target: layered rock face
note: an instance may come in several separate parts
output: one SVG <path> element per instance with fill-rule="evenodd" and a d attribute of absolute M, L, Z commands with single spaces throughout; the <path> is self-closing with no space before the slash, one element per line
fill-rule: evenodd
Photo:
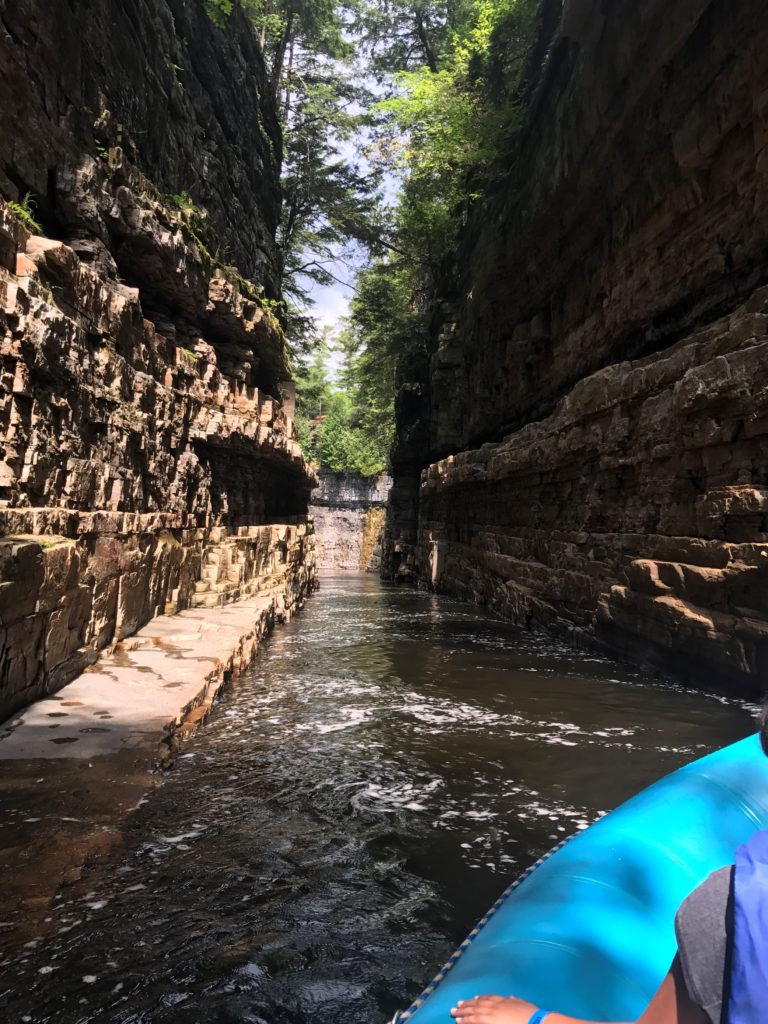
<path fill-rule="evenodd" d="M 391 478 L 385 474 L 368 478 L 353 474 L 341 474 L 320 470 L 317 474 L 319 485 L 313 493 L 310 506 L 317 538 L 318 566 L 325 571 L 348 570 L 378 572 L 381 562 L 381 546 L 385 515 L 384 511 L 391 485 Z"/>
<path fill-rule="evenodd" d="M 225 25 L 217 28 L 206 14 L 206 0 L 106 0 L 97 4 L 45 3 L 41 0 L 0 0 L 0 193 L 11 198 L 31 192 L 46 232 L 71 242 L 83 259 L 115 258 L 126 283 L 142 283 L 144 300 L 157 293 L 164 307 L 171 303 L 197 314 L 207 299 L 196 285 L 196 261 L 180 250 L 175 261 L 159 252 L 142 211 L 151 197 L 180 197 L 186 192 L 203 213 L 212 253 L 270 292 L 276 290 L 275 232 L 279 218 L 279 129 L 256 36 L 237 7 Z"/>
<path fill-rule="evenodd" d="M 0 201 L 0 717 L 71 680 L 111 642 L 129 635 L 156 614 L 221 604 L 268 589 L 282 588 L 288 613 L 314 584 L 313 538 L 305 516 L 312 479 L 296 441 L 283 339 L 267 299 L 276 298 L 279 134 L 254 33 L 238 13 L 222 29 L 210 23 L 203 3 L 109 0 L 94 10 L 29 0 L 21 4 L 0 3 L 0 192 L 18 201 L 31 192 L 42 235 Z"/>
<path fill-rule="evenodd" d="M 768 14 L 755 0 L 687 0 L 672 7 L 651 0 L 640 5 L 565 4 L 531 100 L 530 116 L 505 185 L 470 222 L 451 293 L 451 312 L 436 322 L 428 378 L 400 399 L 400 430 L 386 560 L 387 571 L 479 600 L 516 619 L 540 622 L 572 637 L 673 669 L 698 685 L 721 683 L 756 691 L 768 686 L 768 404 L 768 295 L 764 246 L 768 225 Z"/>

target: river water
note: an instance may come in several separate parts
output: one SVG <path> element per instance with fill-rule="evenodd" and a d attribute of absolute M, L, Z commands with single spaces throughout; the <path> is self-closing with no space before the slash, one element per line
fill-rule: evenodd
<path fill-rule="evenodd" d="M 408 1003 L 511 879 L 557 842 L 677 766 L 752 731 L 751 708 L 744 703 L 660 683 L 606 659 L 573 650 L 546 635 L 524 632 L 466 605 L 422 593 L 384 587 L 374 578 L 330 577 L 301 614 L 269 640 L 252 670 L 229 687 L 210 722 L 193 740 L 164 784 L 143 801 L 129 822 L 124 849 L 59 893 L 48 927 L 52 932 L 4 961 L 0 993 L 4 1022 L 214 1024 L 382 1024 Z"/>

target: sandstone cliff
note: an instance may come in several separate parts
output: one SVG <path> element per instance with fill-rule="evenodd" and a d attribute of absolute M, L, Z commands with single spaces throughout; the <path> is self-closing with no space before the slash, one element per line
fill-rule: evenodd
<path fill-rule="evenodd" d="M 381 546 L 385 515 L 384 511 L 392 479 L 386 474 L 366 478 L 354 473 L 337 473 L 321 470 L 317 472 L 318 488 L 313 492 L 310 506 L 316 534 L 318 567 L 326 571 L 343 570 L 378 572 L 381 564 Z"/>
<path fill-rule="evenodd" d="M 765 241 L 768 236 L 768 13 L 757 0 L 683 0 L 673 5 L 650 0 L 641 4 L 569 0 L 545 5 L 557 27 L 538 49 L 547 54 L 534 79 L 527 121 L 501 186 L 470 219 L 456 266 L 446 278 L 433 332 L 428 372 L 402 395 L 385 571 L 479 600 L 520 621 L 538 621 L 571 637 L 672 668 L 697 685 L 724 682 L 757 691 L 768 683 L 768 301 Z"/>
<path fill-rule="evenodd" d="M 0 717 L 43 693 L 57 689 L 95 660 L 98 651 L 160 613 L 192 606 L 218 605 L 279 584 L 289 610 L 312 585 L 314 571 L 306 510 L 312 480 L 296 441 L 283 339 L 267 300 L 278 298 L 279 134 L 255 34 L 238 11 L 225 29 L 212 24 L 198 0 L 106 0 L 100 4 L 0 1 L 0 194 L 16 202 L 31 194 L 41 233 L 0 203 Z"/>

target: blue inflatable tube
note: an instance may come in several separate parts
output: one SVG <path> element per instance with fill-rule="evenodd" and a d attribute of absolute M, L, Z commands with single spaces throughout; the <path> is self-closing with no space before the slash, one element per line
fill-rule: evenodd
<path fill-rule="evenodd" d="M 634 1021 L 644 1012 L 669 968 L 676 950 L 674 919 L 679 903 L 713 871 L 733 862 L 735 850 L 755 832 L 768 827 L 768 762 L 756 735 L 707 756 L 667 776 L 549 854 L 509 888 L 414 1004 L 395 1018 L 395 1024 L 450 1024 L 449 1010 L 459 1001 L 481 994 L 514 995 L 554 1011 L 593 1021 Z"/>

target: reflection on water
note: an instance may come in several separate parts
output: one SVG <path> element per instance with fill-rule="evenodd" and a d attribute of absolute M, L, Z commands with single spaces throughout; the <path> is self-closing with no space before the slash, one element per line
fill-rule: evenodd
<path fill-rule="evenodd" d="M 62 1024 L 111 1021 L 123 1024 L 204 1022 L 273 1024 L 378 1024 L 406 1005 L 508 881 L 553 844 L 680 764 L 749 733 L 752 723 L 747 705 L 646 680 L 626 668 L 487 617 L 476 609 L 420 593 L 385 588 L 373 578 L 330 578 L 301 615 L 271 639 L 252 670 L 226 692 L 210 725 L 197 736 L 166 783 L 136 810 L 121 855 L 60 894 L 51 924 L 55 937 L 30 943 L 21 955 L 5 962 L 0 994 L 5 1020 Z"/>

